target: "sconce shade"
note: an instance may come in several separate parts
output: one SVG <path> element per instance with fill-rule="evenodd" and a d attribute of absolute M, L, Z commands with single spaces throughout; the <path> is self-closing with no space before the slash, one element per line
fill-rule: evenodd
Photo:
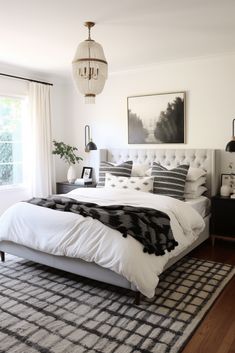
<path fill-rule="evenodd" d="M 90 152 L 92 150 L 97 150 L 97 146 L 96 145 L 92 140 L 90 134 L 90 127 L 89 125 L 85 125 L 85 152 Z"/>
<path fill-rule="evenodd" d="M 234 132 L 235 126 L 235 119 L 233 119 L 232 124 L 232 136 L 233 136 L 231 141 L 227 143 L 225 150 L 228 152 L 235 152 L 235 130 Z"/>
<path fill-rule="evenodd" d="M 235 140 L 231 140 L 226 146 L 226 151 L 229 152 L 235 152 Z"/>
<path fill-rule="evenodd" d="M 89 33 L 88 39 L 79 44 L 75 54 L 74 59 L 72 63 L 73 77 L 75 84 L 77 88 L 85 97 L 85 103 L 95 103 L 95 96 L 102 92 L 107 78 L 108 72 L 108 65 L 104 53 L 103 49 L 101 45 L 90 38 L 90 28 L 95 24 L 92 22 L 86 22 L 84 25 L 88 27 Z"/>
<path fill-rule="evenodd" d="M 96 144 L 92 141 L 91 141 L 86 145 L 85 150 L 87 152 L 88 152 L 92 150 L 97 150 L 97 148 Z"/>

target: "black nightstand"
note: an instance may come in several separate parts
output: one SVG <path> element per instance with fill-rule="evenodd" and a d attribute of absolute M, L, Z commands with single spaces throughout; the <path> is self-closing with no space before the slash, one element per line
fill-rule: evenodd
<path fill-rule="evenodd" d="M 56 185 L 56 193 L 59 194 L 64 194 L 69 192 L 77 188 L 86 187 L 94 187 L 97 185 L 94 183 L 87 185 L 78 185 L 66 182 L 57 182 Z"/>
<path fill-rule="evenodd" d="M 235 240 L 235 200 L 229 197 L 215 196 L 211 198 L 211 230 L 212 244 L 214 247 L 215 238 L 218 238 L 228 240 Z"/>

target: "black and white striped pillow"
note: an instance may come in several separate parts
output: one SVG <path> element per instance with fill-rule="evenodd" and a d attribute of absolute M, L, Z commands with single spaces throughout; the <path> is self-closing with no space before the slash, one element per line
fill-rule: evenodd
<path fill-rule="evenodd" d="M 156 194 L 160 194 L 171 197 L 176 198 L 180 200 L 184 200 L 184 192 L 187 173 L 188 173 L 189 165 L 181 165 L 173 169 L 169 170 L 161 165 L 154 162 L 152 169 L 152 176 L 154 176 L 154 185 L 153 192 Z"/>
<path fill-rule="evenodd" d="M 106 173 L 110 173 L 116 176 L 129 177 L 131 176 L 133 161 L 128 161 L 121 163 L 123 164 L 115 165 L 109 162 L 102 161 L 101 163 L 100 161 L 99 176 L 99 181 L 97 185 L 97 187 L 104 187 L 105 185 L 105 175 Z"/>

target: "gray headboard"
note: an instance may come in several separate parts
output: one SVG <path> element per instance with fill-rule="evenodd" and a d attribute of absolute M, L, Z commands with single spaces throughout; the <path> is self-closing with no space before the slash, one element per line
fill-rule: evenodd
<path fill-rule="evenodd" d="M 216 194 L 218 185 L 218 179 L 215 173 L 215 150 L 211 149 L 108 149 L 100 149 L 98 157 L 99 161 L 108 161 L 114 163 L 119 163 L 128 160 L 133 160 L 134 163 L 147 163 L 151 166 L 153 162 L 159 163 L 169 168 L 172 168 L 180 164 L 188 164 L 193 167 L 198 167 L 202 168 L 207 171 L 207 182 L 206 182 L 208 190 L 207 196 L 211 196 Z M 99 163 L 96 163 L 96 169 L 97 169 Z M 98 175 L 97 170 L 96 171 L 96 175 Z"/>

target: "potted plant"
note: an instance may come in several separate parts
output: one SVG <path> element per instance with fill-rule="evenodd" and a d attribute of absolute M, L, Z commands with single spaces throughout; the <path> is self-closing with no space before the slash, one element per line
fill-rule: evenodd
<path fill-rule="evenodd" d="M 73 183 L 75 181 L 76 177 L 76 171 L 74 167 L 74 165 L 84 158 L 81 157 L 76 155 L 77 148 L 66 144 L 63 142 L 58 142 L 54 140 L 53 139 L 54 150 L 53 148 L 52 154 L 57 155 L 67 163 L 69 164 L 69 168 L 67 174 L 67 179 L 69 183 Z"/>

